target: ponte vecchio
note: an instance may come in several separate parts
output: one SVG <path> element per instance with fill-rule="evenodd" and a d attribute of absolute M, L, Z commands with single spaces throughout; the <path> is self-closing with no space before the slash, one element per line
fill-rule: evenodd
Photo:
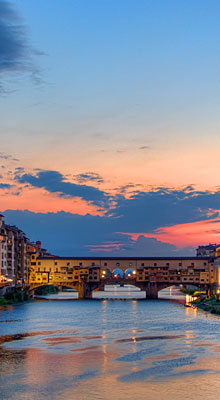
<path fill-rule="evenodd" d="M 30 256 L 28 285 L 29 291 L 32 294 L 36 288 L 48 285 L 54 285 L 60 288 L 65 287 L 77 290 L 79 295 L 79 299 L 91 299 L 93 290 L 104 290 L 105 285 L 118 284 L 130 284 L 135 286 L 146 292 L 146 299 L 156 299 L 160 290 L 173 285 L 192 285 L 208 291 L 211 293 L 215 291 L 216 274 L 214 266 L 214 258 L 208 257 L 138 257 L 129 258 L 123 257 L 38 257 L 36 253 Z"/>

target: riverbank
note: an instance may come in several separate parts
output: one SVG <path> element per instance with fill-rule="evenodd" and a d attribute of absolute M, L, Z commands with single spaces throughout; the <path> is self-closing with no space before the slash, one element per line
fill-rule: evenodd
<path fill-rule="evenodd" d="M 210 313 L 220 315 L 220 301 L 218 301 L 215 297 L 211 297 L 211 298 L 202 299 L 198 299 L 194 301 L 191 303 L 192 305 L 197 307 L 197 308 Z"/>
<path fill-rule="evenodd" d="M 196 291 L 192 289 L 182 289 L 181 292 L 189 296 L 190 297 L 188 300 L 186 296 L 186 302 L 187 306 L 191 306 L 210 313 L 220 315 L 220 301 L 218 300 L 217 300 L 216 296 L 208 297 L 206 297 L 206 292 L 204 291 Z"/>
<path fill-rule="evenodd" d="M 15 291 L 6 293 L 5 295 L 1 296 L 0 297 L 0 306 L 9 305 L 11 305 L 26 302 L 24 301 L 28 301 L 32 298 L 27 294 L 27 292 L 23 290 L 17 290 Z"/>

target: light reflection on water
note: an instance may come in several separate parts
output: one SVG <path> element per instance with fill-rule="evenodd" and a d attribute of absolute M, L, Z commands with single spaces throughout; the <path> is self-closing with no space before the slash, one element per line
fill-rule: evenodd
<path fill-rule="evenodd" d="M 220 389 L 220 360 L 219 333 L 220 321 L 218 317 L 194 310 L 177 303 L 162 301 L 113 301 L 109 300 L 97 301 L 39 301 L 15 306 L 0 312 L 0 400 L 48 399 L 81 400 L 87 399 L 120 400 L 128 399 L 145 400 L 200 399 L 217 400 Z"/>
<path fill-rule="evenodd" d="M 106 286 L 104 291 L 94 291 L 92 295 L 93 299 L 134 299 L 145 299 L 146 295 L 145 291 L 142 291 L 138 288 L 131 285 L 126 285 L 121 287 L 120 285 L 110 285 Z M 180 289 L 174 288 L 176 287 L 172 287 L 159 291 L 159 299 L 168 299 L 185 300 L 185 295 L 180 292 Z M 66 291 L 53 294 L 41 296 L 38 296 L 38 298 L 49 299 L 51 300 L 56 299 L 78 299 L 78 293 L 75 291 Z"/>

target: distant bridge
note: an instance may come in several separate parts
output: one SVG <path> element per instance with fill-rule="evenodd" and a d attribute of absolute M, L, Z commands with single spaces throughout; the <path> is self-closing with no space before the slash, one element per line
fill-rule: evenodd
<path fill-rule="evenodd" d="M 158 292 L 163 289 L 172 285 L 192 285 L 210 292 L 214 292 L 216 280 L 214 266 L 214 260 L 209 257 L 177 257 L 155 258 L 151 257 L 145 258 L 140 257 L 136 258 L 118 258 L 114 257 L 100 258 L 93 258 L 89 257 L 83 258 L 39 257 L 35 254 L 32 254 L 29 266 L 28 288 L 30 293 L 34 293 L 34 290 L 39 287 L 49 285 L 53 285 L 59 288 L 64 287 L 71 288 L 77 290 L 79 294 L 79 299 L 91 298 L 93 290 L 104 290 L 105 285 L 120 284 L 130 284 L 135 286 L 146 292 L 146 299 L 154 299 L 158 298 Z"/>

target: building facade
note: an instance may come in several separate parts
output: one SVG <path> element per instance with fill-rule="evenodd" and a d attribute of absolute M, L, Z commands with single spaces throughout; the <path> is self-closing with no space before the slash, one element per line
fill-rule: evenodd
<path fill-rule="evenodd" d="M 123 282 L 132 284 L 149 292 L 153 287 L 155 293 L 164 288 L 173 285 L 194 286 L 209 289 L 213 287 L 216 278 L 215 276 L 214 259 L 209 257 L 145 257 L 147 258 L 139 257 L 133 258 L 99 257 L 95 258 L 87 257 L 82 258 L 45 257 L 39 257 L 36 253 L 31 255 L 29 263 L 29 285 L 32 291 L 36 287 L 52 284 L 56 286 L 63 286 L 76 289 L 80 293 L 82 283 L 86 284 L 87 290 L 91 298 L 91 291 L 97 289 L 103 290 L 104 285 Z"/>
<path fill-rule="evenodd" d="M 34 251 L 38 254 L 38 245 L 31 243 L 22 230 L 15 226 L 12 226 L 4 223 L 3 219 L 3 215 L 0 215 L 0 286 L 7 284 L 7 286 L 23 286 L 27 285 L 28 277 L 28 267 L 30 254 Z"/>

